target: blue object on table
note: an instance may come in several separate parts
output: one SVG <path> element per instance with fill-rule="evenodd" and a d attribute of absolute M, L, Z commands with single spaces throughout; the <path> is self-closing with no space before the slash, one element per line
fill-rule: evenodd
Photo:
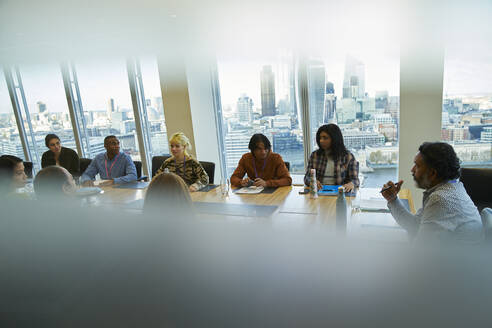
<path fill-rule="evenodd" d="M 342 186 L 343 185 L 323 185 L 321 190 L 318 191 L 318 195 L 327 196 L 334 196 L 338 195 L 338 188 Z M 345 192 L 345 196 L 352 197 L 353 197 L 357 194 L 356 193 L 355 191 L 351 192 Z"/>

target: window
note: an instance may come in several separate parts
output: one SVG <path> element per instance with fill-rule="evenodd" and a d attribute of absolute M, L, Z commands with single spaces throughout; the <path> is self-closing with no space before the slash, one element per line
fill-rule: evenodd
<path fill-rule="evenodd" d="M 73 131 L 69 113 L 60 69 L 58 64 L 54 62 L 49 64 L 37 65 L 20 65 L 19 69 L 21 76 L 28 109 L 29 109 L 31 124 L 36 142 L 34 148 L 30 141 L 31 152 L 36 152 L 32 159 L 35 165 L 40 169 L 40 161 L 43 153 L 48 150 L 45 144 L 45 136 L 50 133 L 58 135 L 63 146 L 69 148 L 76 149 Z M 24 115 L 24 120 L 28 119 Z"/>
<path fill-rule="evenodd" d="M 486 43 L 473 45 L 473 52 L 471 48 L 463 45 L 450 45 L 446 52 L 444 71 L 443 103 L 441 139 L 452 145 L 461 161 L 463 166 L 492 167 L 492 98 L 491 94 L 492 86 L 492 59 L 490 46 Z"/>
<path fill-rule="evenodd" d="M 104 145 L 104 138 L 108 135 L 116 135 L 120 141 L 121 150 L 129 155 L 135 160 L 140 160 L 140 154 L 134 116 L 130 94 L 125 60 L 120 58 L 112 60 L 80 61 L 75 62 L 75 66 L 84 114 L 86 129 L 81 132 L 81 138 L 88 137 L 90 146 L 85 151 L 91 158 L 100 153 L 105 152 Z"/>
<path fill-rule="evenodd" d="M 285 51 L 274 58 L 262 60 L 243 60 L 224 56 L 218 58 L 218 69 L 224 128 L 224 138 L 227 172 L 230 176 L 244 153 L 249 152 L 248 146 L 251 136 L 256 133 L 261 133 L 267 136 L 271 142 L 273 151 L 280 154 L 286 162 L 290 163 L 290 173 L 304 173 L 304 157 L 303 136 L 301 118 L 296 99 L 296 68 L 294 55 Z"/>
<path fill-rule="evenodd" d="M 8 91 L 4 76 L 4 72 L 0 68 L 0 155 L 8 154 L 9 155 L 13 155 L 18 157 L 24 159 L 24 154 L 21 141 L 12 107 L 11 100 Z"/>
<path fill-rule="evenodd" d="M 342 131 L 345 145 L 354 155 L 359 162 L 360 168 L 359 176 L 362 186 L 378 188 L 389 180 L 397 179 L 398 153 L 399 95 L 399 58 L 397 54 L 392 55 L 362 51 L 348 54 L 329 51 L 330 55 L 325 57 L 309 58 L 306 63 L 309 107 L 309 115 L 311 131 L 311 150 L 318 149 L 315 138 L 317 130 L 321 125 L 331 123 L 337 124 Z"/>
<path fill-rule="evenodd" d="M 144 57 L 139 60 L 140 67 L 145 98 L 145 110 L 143 113 L 142 121 L 144 127 L 143 132 L 149 139 L 150 143 L 149 150 L 150 158 L 165 154 L 169 154 L 169 150 L 167 133 L 164 116 L 164 110 L 157 62 L 155 57 Z"/>

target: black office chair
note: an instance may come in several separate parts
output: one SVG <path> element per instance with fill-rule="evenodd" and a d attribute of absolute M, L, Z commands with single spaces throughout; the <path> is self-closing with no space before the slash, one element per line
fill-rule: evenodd
<path fill-rule="evenodd" d="M 492 197 L 490 197 L 490 187 L 492 184 L 492 169 L 482 168 L 462 168 L 460 180 L 463 184 L 468 194 L 474 203 L 477 207 L 479 211 L 486 207 L 492 208 Z"/>
<path fill-rule="evenodd" d="M 137 174 L 137 181 L 148 181 L 148 177 L 146 176 L 142 176 L 142 162 L 140 161 L 133 161 L 134 164 L 136 168 Z"/>
<path fill-rule="evenodd" d="M 284 161 L 286 167 L 289 172 L 290 172 L 290 162 L 288 162 Z"/>
<path fill-rule="evenodd" d="M 92 160 L 87 158 L 80 158 L 80 175 L 82 175 L 90 164 Z"/>
<path fill-rule="evenodd" d="M 24 171 L 28 179 L 34 178 L 33 177 L 33 163 L 31 162 L 23 162 L 24 166 Z"/>
<path fill-rule="evenodd" d="M 164 162 L 166 160 L 172 156 L 168 155 L 163 155 L 161 156 L 156 156 L 152 157 L 152 178 L 155 176 L 157 171 L 161 166 Z"/>
<path fill-rule="evenodd" d="M 203 161 L 198 162 L 201 164 L 203 168 L 206 172 L 209 177 L 209 184 L 213 184 L 214 182 L 215 164 L 216 163 L 211 162 Z"/>
<path fill-rule="evenodd" d="M 492 209 L 490 208 L 484 208 L 481 212 L 482 221 L 484 229 L 484 233 L 485 241 L 488 244 L 492 244 Z"/>

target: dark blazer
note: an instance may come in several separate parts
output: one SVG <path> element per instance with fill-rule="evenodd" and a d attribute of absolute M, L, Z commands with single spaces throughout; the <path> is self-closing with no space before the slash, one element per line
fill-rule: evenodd
<path fill-rule="evenodd" d="M 60 165 L 66 169 L 75 177 L 80 176 L 80 162 L 79 157 L 75 151 L 69 148 L 62 147 L 59 159 Z M 43 153 L 42 158 L 41 164 L 42 168 L 53 165 L 57 165 L 54 157 L 54 153 L 50 150 Z"/>

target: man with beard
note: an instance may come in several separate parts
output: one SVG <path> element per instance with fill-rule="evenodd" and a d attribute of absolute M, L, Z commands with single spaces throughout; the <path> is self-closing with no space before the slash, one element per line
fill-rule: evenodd
<path fill-rule="evenodd" d="M 460 176 L 460 165 L 459 160 L 452 146 L 446 143 L 436 142 L 425 142 L 419 147 L 419 151 L 415 157 L 411 171 L 417 187 L 425 190 L 423 197 L 423 207 L 414 215 L 407 210 L 397 196 L 403 184 L 402 180 L 395 184 L 391 180 L 383 186 L 382 195 L 388 202 L 388 206 L 392 215 L 399 224 L 408 231 L 410 237 L 420 240 L 433 241 L 451 240 L 475 243 L 482 240 L 483 232 L 481 219 L 478 210 L 468 195 L 462 183 L 458 180 Z"/>

